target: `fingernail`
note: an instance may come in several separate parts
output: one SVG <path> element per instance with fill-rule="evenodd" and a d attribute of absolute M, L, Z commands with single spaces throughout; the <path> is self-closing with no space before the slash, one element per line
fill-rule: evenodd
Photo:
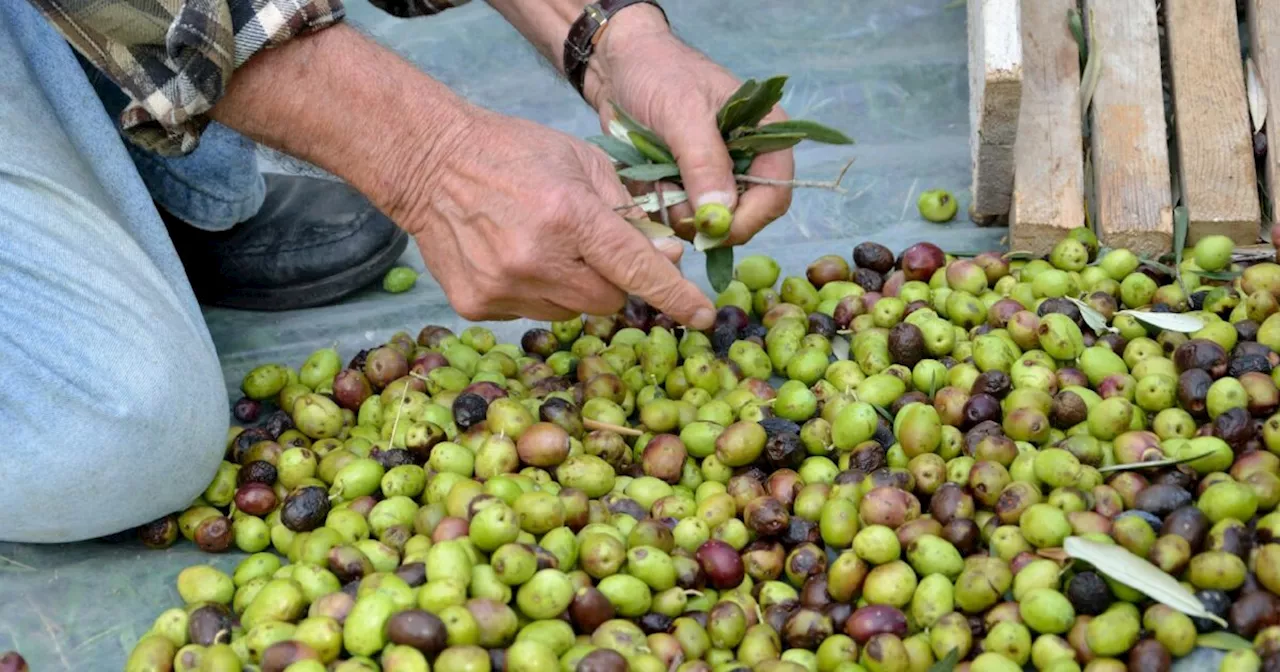
<path fill-rule="evenodd" d="M 654 246 L 661 252 L 665 254 L 670 254 L 682 250 L 682 244 L 678 239 L 671 237 L 653 239 Z"/>
<path fill-rule="evenodd" d="M 733 194 L 723 191 L 710 191 L 701 195 L 696 199 L 695 206 L 700 207 L 709 203 L 713 203 L 723 205 L 729 207 L 733 201 Z"/>
<path fill-rule="evenodd" d="M 714 325 L 715 319 L 715 312 L 707 308 L 701 308 L 694 313 L 691 325 L 694 329 L 701 330 L 709 329 Z"/>

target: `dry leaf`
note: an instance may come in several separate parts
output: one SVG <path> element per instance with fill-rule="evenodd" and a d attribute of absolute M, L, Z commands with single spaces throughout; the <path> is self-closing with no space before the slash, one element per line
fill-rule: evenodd
<path fill-rule="evenodd" d="M 626 218 L 631 223 L 651 240 L 663 238 L 672 237 L 676 235 L 674 230 L 662 224 L 649 219 L 639 218 Z"/>
<path fill-rule="evenodd" d="M 1228 622 L 1208 611 L 1196 596 L 1171 576 L 1143 558 L 1137 556 L 1118 544 L 1107 544 L 1072 535 L 1065 540 L 1064 549 L 1071 557 L 1091 564 L 1100 572 L 1138 591 L 1159 602 L 1190 616 L 1207 619 L 1228 628 Z"/>
<path fill-rule="evenodd" d="M 1183 333 L 1192 333 L 1202 329 L 1206 326 L 1203 321 L 1191 315 L 1175 313 L 1163 313 L 1133 310 L 1124 310 L 1120 313 L 1130 315 L 1139 321 L 1164 330 Z"/>
<path fill-rule="evenodd" d="M 1245 62 L 1246 67 L 1248 103 L 1254 131 L 1262 131 L 1268 112 L 1268 103 L 1262 83 L 1252 58 L 1248 57 Z"/>
<path fill-rule="evenodd" d="M 1044 548 L 1036 550 L 1036 554 L 1042 557 L 1053 560 L 1059 563 L 1065 563 L 1071 560 L 1071 559 L 1062 548 Z"/>
<path fill-rule="evenodd" d="M 1082 316 L 1086 323 L 1095 333 L 1100 335 L 1104 333 L 1118 331 L 1108 325 L 1105 316 L 1083 301 L 1070 297 L 1066 297 L 1080 309 Z"/>
<path fill-rule="evenodd" d="M 1207 648 L 1226 651 L 1249 649 L 1253 648 L 1252 642 L 1236 634 L 1226 631 L 1215 631 L 1197 636 L 1196 641 L 1197 646 Z"/>
<path fill-rule="evenodd" d="M 699 232 L 695 234 L 694 245 L 695 249 L 700 252 L 719 247 L 724 241 L 728 239 L 729 234 L 714 238 Z"/>
<path fill-rule="evenodd" d="M 633 202 L 644 211 L 650 213 L 655 213 L 660 211 L 660 207 L 658 201 L 656 192 L 650 192 L 633 198 Z M 662 191 L 663 203 L 668 208 L 675 205 L 686 202 L 688 199 L 687 193 L 682 190 L 666 190 Z"/>
<path fill-rule="evenodd" d="M 844 361 L 849 359 L 850 349 L 850 344 L 847 338 L 843 336 L 837 335 L 831 341 L 831 345 L 833 354 L 838 361 Z"/>
<path fill-rule="evenodd" d="M 618 141 L 627 145 L 634 149 L 635 147 L 630 138 L 628 129 L 620 122 L 616 119 L 612 119 L 609 124 L 609 131 L 611 136 Z"/>

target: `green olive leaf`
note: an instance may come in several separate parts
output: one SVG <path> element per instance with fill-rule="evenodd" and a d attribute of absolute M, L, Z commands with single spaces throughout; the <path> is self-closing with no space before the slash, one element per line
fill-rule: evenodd
<path fill-rule="evenodd" d="M 756 154 L 763 154 L 788 149 L 795 146 L 805 139 L 805 135 L 801 133 L 785 133 L 767 134 L 759 133 L 757 134 L 744 135 L 729 141 L 727 145 L 730 150 L 744 150 Z"/>
<path fill-rule="evenodd" d="M 957 648 L 953 647 L 942 659 L 936 662 L 928 668 L 928 672 L 953 672 L 959 661 L 959 652 Z"/>
<path fill-rule="evenodd" d="M 665 146 L 660 143 L 654 144 L 645 136 L 635 132 L 630 132 L 629 137 L 632 142 L 639 152 L 651 160 L 659 163 L 674 164 L 675 161 L 673 156 Z"/>
<path fill-rule="evenodd" d="M 1205 279 L 1219 281 L 1230 281 L 1235 279 L 1241 277 L 1242 273 L 1237 271 L 1217 271 L 1213 272 L 1200 270 L 1194 270 L 1195 274 Z"/>
<path fill-rule="evenodd" d="M 1196 642 L 1197 646 L 1212 649 L 1227 651 L 1253 649 L 1253 643 L 1239 635 L 1223 630 L 1197 635 Z"/>
<path fill-rule="evenodd" d="M 730 132 L 736 129 L 736 125 L 730 127 L 729 122 L 735 120 L 741 116 L 741 110 L 757 87 L 759 83 L 753 79 L 748 79 L 725 102 L 717 114 L 717 124 L 723 136 L 727 138 Z"/>
<path fill-rule="evenodd" d="M 637 135 L 641 137 L 649 144 L 670 155 L 670 150 L 656 133 L 639 122 L 632 117 L 616 103 L 610 103 L 615 113 L 615 120 L 627 130 L 633 145 Z M 637 149 L 644 150 L 637 145 Z"/>
<path fill-rule="evenodd" d="M 1088 47 L 1080 53 L 1087 53 L 1080 89 L 1081 116 L 1087 115 L 1088 110 L 1100 79 L 1102 64 L 1100 49 L 1097 44 L 1095 31 L 1092 22 L 1093 14 L 1090 13 L 1091 28 Z"/>
<path fill-rule="evenodd" d="M 854 144 L 853 140 L 841 132 L 814 122 L 805 120 L 787 120 L 789 121 L 775 122 L 761 126 L 757 129 L 758 133 L 770 134 L 787 133 L 801 133 L 809 140 L 829 144 L 839 144 L 843 145 Z"/>
<path fill-rule="evenodd" d="M 754 160 L 754 156 L 733 157 L 734 163 L 733 172 L 737 175 L 747 174 Z"/>
<path fill-rule="evenodd" d="M 649 160 L 632 145 L 620 141 L 613 137 L 603 136 L 595 136 L 587 139 L 600 147 L 615 161 L 625 166 L 635 166 L 648 164 Z"/>
<path fill-rule="evenodd" d="M 1077 42 L 1080 64 L 1085 64 L 1088 57 L 1088 48 L 1084 34 L 1081 16 L 1079 9 L 1073 7 L 1068 9 L 1068 23 L 1070 31 Z"/>
<path fill-rule="evenodd" d="M 706 272 L 711 286 L 718 294 L 727 289 L 733 278 L 734 252 L 732 247 L 717 247 L 706 251 Z"/>
<path fill-rule="evenodd" d="M 619 170 L 618 174 L 625 179 L 644 182 L 654 182 L 679 176 L 681 171 L 676 165 L 665 163 L 637 165 Z"/>
<path fill-rule="evenodd" d="M 1150 258 L 1140 258 L 1139 263 L 1148 266 L 1167 274 L 1174 275 L 1178 273 L 1177 269 Z"/>
<path fill-rule="evenodd" d="M 783 88 L 788 78 L 787 76 L 776 76 L 768 79 L 754 87 L 745 101 L 736 101 L 731 105 L 726 105 L 720 127 L 722 134 L 727 137 L 740 128 L 757 126 L 764 117 L 781 101 Z"/>
<path fill-rule="evenodd" d="M 1174 244 L 1175 266 L 1181 266 L 1183 251 L 1186 245 L 1189 223 L 1189 215 L 1186 206 L 1179 206 L 1174 209 Z"/>

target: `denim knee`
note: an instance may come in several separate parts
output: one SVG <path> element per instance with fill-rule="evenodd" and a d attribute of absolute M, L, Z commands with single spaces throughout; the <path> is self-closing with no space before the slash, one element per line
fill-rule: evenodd
<path fill-rule="evenodd" d="M 82 541 L 125 531 L 166 514 L 182 510 L 204 491 L 223 457 L 228 424 L 228 403 L 221 376 L 211 375 L 209 363 L 141 357 L 138 352 L 122 347 L 116 356 L 129 361 L 136 375 L 123 378 L 85 367 L 84 377 L 112 376 L 110 380 L 86 387 L 110 389 L 109 394 L 80 400 L 83 405 L 9 410 L 5 431 L 22 442 L 0 452 L 0 511 L 0 542 L 56 543 Z"/>

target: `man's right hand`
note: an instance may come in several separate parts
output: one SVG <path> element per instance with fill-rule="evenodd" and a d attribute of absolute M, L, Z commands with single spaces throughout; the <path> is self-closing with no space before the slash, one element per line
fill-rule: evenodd
<path fill-rule="evenodd" d="M 429 269 L 460 316 L 473 320 L 527 318 L 542 320 L 568 319 L 582 314 L 609 315 L 622 308 L 627 294 L 636 295 L 680 323 L 701 330 L 713 326 L 714 305 L 676 266 L 682 247 L 676 239 L 654 244 L 614 209 L 632 201 L 604 153 L 588 143 L 537 124 L 489 112 L 472 105 L 400 57 L 342 24 L 257 54 L 236 73 L 212 117 L 265 145 L 318 165 L 348 182 L 417 239 Z"/>
<path fill-rule="evenodd" d="M 697 329 L 711 328 L 715 307 L 698 288 L 682 276 L 676 264 L 683 248 L 677 239 L 650 241 L 613 208 L 632 201 L 604 152 L 586 142 L 532 122 L 475 109 L 446 144 L 433 146 L 427 168 L 404 184 L 407 190 L 392 217 L 416 238 L 431 274 L 438 280 L 458 314 L 470 320 L 512 319 L 563 320 L 583 314 L 608 315 L 622 308 L 627 294 L 638 296 L 677 321 Z"/>

